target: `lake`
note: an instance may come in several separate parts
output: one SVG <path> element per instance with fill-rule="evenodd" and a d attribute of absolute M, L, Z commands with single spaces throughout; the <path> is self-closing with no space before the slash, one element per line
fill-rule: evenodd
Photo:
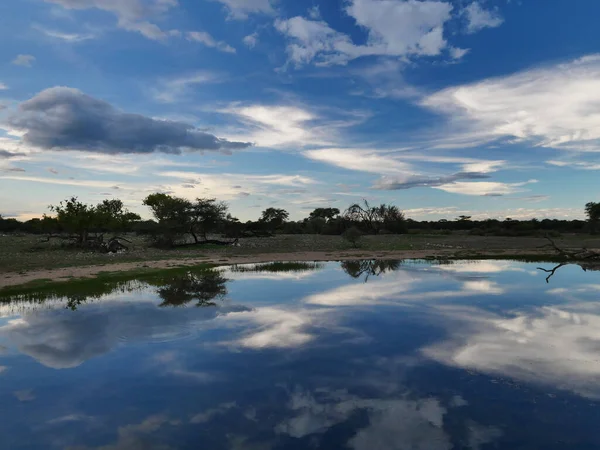
<path fill-rule="evenodd" d="M 138 450 L 195 449 L 432 449 L 600 449 L 600 272 L 585 272 L 577 265 L 561 267 L 549 281 L 539 267 L 550 269 L 556 264 L 485 260 L 441 264 L 422 261 L 361 261 L 252 265 L 206 270 L 179 270 L 131 280 L 87 282 L 29 292 L 4 299 L 0 306 L 0 449 Z"/>

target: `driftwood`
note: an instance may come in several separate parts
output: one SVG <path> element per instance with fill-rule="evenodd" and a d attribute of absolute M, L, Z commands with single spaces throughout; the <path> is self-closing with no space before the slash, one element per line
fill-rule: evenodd
<path fill-rule="evenodd" d="M 567 265 L 574 264 L 578 265 L 585 271 L 592 270 L 590 271 L 600 270 L 600 253 L 584 248 L 576 250 L 569 250 L 558 247 L 554 241 L 549 236 L 545 236 L 549 243 L 539 248 L 551 247 L 557 252 L 562 260 L 558 265 L 551 269 L 547 269 L 539 267 L 537 269 L 549 274 L 546 278 L 546 282 L 549 283 L 551 278 L 552 278 L 558 269 Z"/>

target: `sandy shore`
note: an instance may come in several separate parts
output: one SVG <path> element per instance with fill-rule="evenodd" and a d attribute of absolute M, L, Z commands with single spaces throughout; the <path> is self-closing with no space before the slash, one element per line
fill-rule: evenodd
<path fill-rule="evenodd" d="M 91 266 L 72 267 L 22 272 L 6 272 L 0 274 L 0 289 L 5 287 L 23 284 L 37 280 L 45 280 L 57 282 L 64 281 L 74 278 L 92 278 L 103 272 L 123 272 L 147 269 L 163 269 L 208 264 L 224 265 L 256 263 L 278 261 L 335 261 L 359 259 L 420 259 L 430 257 L 457 256 L 455 251 L 437 250 L 395 251 L 390 252 L 382 251 L 365 251 L 361 250 L 336 252 L 306 252 L 254 254 L 248 255 L 193 258 L 150 261 L 128 262 Z M 522 254 L 532 255 L 539 252 L 514 250 L 509 252 L 512 256 Z M 474 255 L 464 255 L 464 259 L 476 259 L 482 255 L 472 254 Z M 504 252 L 495 252 L 486 256 L 496 256 L 501 259 Z M 544 254 L 539 251 L 540 257 Z"/>

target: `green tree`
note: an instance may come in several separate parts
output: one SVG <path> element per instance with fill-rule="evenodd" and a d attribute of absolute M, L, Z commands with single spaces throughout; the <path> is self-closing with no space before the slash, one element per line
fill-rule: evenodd
<path fill-rule="evenodd" d="M 85 245 L 88 241 L 90 232 L 98 225 L 98 217 L 96 211 L 96 207 L 82 203 L 75 196 L 63 201 L 57 205 L 53 205 L 48 208 L 55 213 L 58 224 L 62 230 L 75 236 L 77 245 Z"/>
<path fill-rule="evenodd" d="M 594 234 L 596 233 L 597 229 L 598 222 L 600 221 L 600 203 L 594 202 L 588 202 L 585 206 L 585 212 L 587 216 L 590 227 L 590 231 Z"/>
<path fill-rule="evenodd" d="M 192 223 L 192 216 L 190 212 L 192 208 L 192 203 L 188 200 L 163 193 L 155 193 L 149 195 L 143 200 L 143 204 L 149 207 L 158 224 L 157 229 L 158 234 L 154 236 L 155 244 L 170 247 L 175 245 L 177 239 L 184 235 L 191 229 Z"/>

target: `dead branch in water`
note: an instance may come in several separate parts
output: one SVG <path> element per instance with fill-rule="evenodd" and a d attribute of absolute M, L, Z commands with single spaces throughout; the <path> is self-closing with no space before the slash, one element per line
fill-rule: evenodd
<path fill-rule="evenodd" d="M 600 253 L 583 248 L 576 251 L 572 251 L 561 248 L 547 235 L 545 237 L 550 243 L 539 248 L 551 247 L 566 261 L 563 261 L 557 266 L 550 270 L 539 267 L 536 269 L 549 273 L 545 281 L 548 283 L 558 269 L 572 263 L 580 266 L 584 271 L 591 270 L 600 270 L 600 262 L 582 262 L 596 259 L 600 260 Z"/>

